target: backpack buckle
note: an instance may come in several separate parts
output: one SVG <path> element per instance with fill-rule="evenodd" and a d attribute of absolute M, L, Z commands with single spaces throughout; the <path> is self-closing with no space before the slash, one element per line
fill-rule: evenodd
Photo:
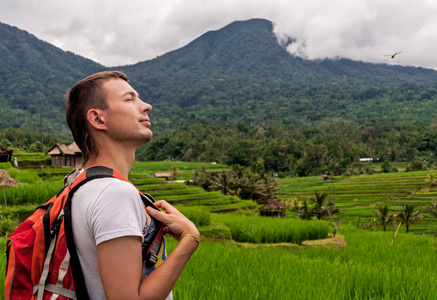
<path fill-rule="evenodd" d="M 158 258 L 155 254 L 151 253 L 149 254 L 148 263 L 147 261 L 148 265 L 155 265 L 157 262 Z"/>
<path fill-rule="evenodd" d="M 148 254 L 148 256 L 146 264 L 149 268 L 150 267 L 156 264 L 158 260 L 158 256 L 157 255 L 159 251 L 161 243 L 159 241 L 155 240 L 152 245 Z"/>

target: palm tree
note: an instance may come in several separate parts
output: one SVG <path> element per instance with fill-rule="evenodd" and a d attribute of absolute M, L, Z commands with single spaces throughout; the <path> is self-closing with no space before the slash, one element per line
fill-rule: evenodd
<path fill-rule="evenodd" d="M 391 225 L 393 222 L 395 218 L 395 214 L 391 213 L 393 214 L 389 215 L 389 210 L 387 205 L 380 205 L 376 211 L 375 210 L 376 216 L 383 227 L 383 231 L 386 231 L 387 226 Z"/>
<path fill-rule="evenodd" d="M 210 190 L 219 190 L 221 191 L 223 195 L 227 195 L 230 190 L 230 176 L 226 173 L 228 172 L 224 171 L 213 177 L 211 183 L 209 187 Z"/>
<path fill-rule="evenodd" d="M 425 212 L 427 212 L 431 214 L 432 216 L 437 217 L 437 200 L 433 199 L 432 198 L 432 203 L 431 205 L 427 205 L 425 209 Z"/>
<path fill-rule="evenodd" d="M 232 194 L 237 196 L 243 199 L 250 199 L 250 195 L 248 198 L 248 194 L 247 191 L 250 184 L 249 183 L 249 179 L 248 174 L 245 168 L 241 166 L 237 165 L 233 165 L 230 174 L 230 189 Z"/>
<path fill-rule="evenodd" d="M 302 204 L 299 200 L 300 199 L 296 198 L 297 197 L 291 199 L 285 204 L 290 207 L 292 211 L 298 212 L 300 207 Z"/>
<path fill-rule="evenodd" d="M 305 220 L 311 220 L 313 213 L 308 204 L 308 201 L 306 200 L 305 199 L 303 203 L 300 207 L 298 211 L 298 212 L 300 219 Z"/>
<path fill-rule="evenodd" d="M 280 190 L 278 185 L 275 181 L 273 177 L 269 177 L 267 176 L 259 182 L 261 186 L 261 188 L 267 199 L 266 198 L 267 202 L 275 201 L 274 200 L 276 199 L 276 195 L 279 191 Z"/>
<path fill-rule="evenodd" d="M 319 220 L 326 216 L 329 216 L 329 213 L 333 214 L 334 213 L 339 213 L 339 209 L 335 207 L 334 203 L 330 201 L 328 203 L 324 203 L 327 197 L 327 193 L 322 193 L 314 192 L 314 196 L 313 197 L 309 199 L 311 204 L 315 204 L 314 209 L 313 207 L 313 212 L 317 217 L 318 221 Z"/>
<path fill-rule="evenodd" d="M 251 199 L 259 204 L 264 204 L 268 203 L 269 195 L 267 191 L 269 187 L 265 188 L 265 181 L 266 177 L 264 173 L 261 174 L 256 172 L 251 171 L 247 173 L 247 181 L 244 192 L 247 198 Z"/>
<path fill-rule="evenodd" d="M 415 209 L 416 206 L 414 204 L 410 204 L 406 203 L 408 204 L 402 204 L 402 206 L 397 216 L 398 220 L 406 225 L 406 231 L 408 234 L 410 225 L 413 225 L 423 221 L 424 217 L 421 215 L 421 211 Z"/>
<path fill-rule="evenodd" d="M 425 180 L 427 186 L 430 187 L 437 185 L 437 181 L 436 174 L 434 173 L 429 173 L 428 175 L 427 173 L 427 178 Z"/>
<path fill-rule="evenodd" d="M 200 186 L 206 190 L 208 189 L 211 184 L 211 181 L 209 177 L 206 172 L 206 168 L 203 164 L 202 166 L 196 169 L 193 175 L 192 180 L 193 184 L 197 186 Z"/>

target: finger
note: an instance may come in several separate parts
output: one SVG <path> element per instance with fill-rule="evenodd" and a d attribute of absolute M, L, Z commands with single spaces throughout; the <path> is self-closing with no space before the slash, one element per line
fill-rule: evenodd
<path fill-rule="evenodd" d="M 167 213 L 170 213 L 177 212 L 179 211 L 166 201 L 165 200 L 161 200 L 154 203 L 156 207 L 162 209 Z"/>
<path fill-rule="evenodd" d="M 146 207 L 146 209 L 149 215 L 153 218 L 157 219 L 157 220 L 162 222 L 165 223 L 168 221 L 167 213 L 166 212 L 162 212 L 151 207 Z"/>

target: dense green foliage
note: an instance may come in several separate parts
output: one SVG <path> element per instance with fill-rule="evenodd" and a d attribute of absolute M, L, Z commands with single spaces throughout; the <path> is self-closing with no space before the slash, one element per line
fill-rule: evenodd
<path fill-rule="evenodd" d="M 223 170 L 215 173 L 207 172 L 205 167 L 203 166 L 195 171 L 191 183 L 207 190 L 219 191 L 224 195 L 232 195 L 237 196 L 242 199 L 250 199 L 255 201 L 259 204 L 265 204 L 278 199 L 275 197 L 279 189 L 273 177 L 264 171 L 264 165 L 260 164 L 254 164 L 251 168 L 247 168 L 237 165 L 233 165 L 230 171 Z"/>
<path fill-rule="evenodd" d="M 44 153 L 57 143 L 64 143 L 68 144 L 71 143 L 66 140 L 59 137 L 53 134 L 43 133 L 42 137 L 40 131 L 30 130 L 22 130 L 10 127 L 5 129 L 0 128 L 0 144 L 9 148 L 18 148 L 16 152 L 41 152 L 41 138 L 42 138 L 44 147 Z M 28 159 L 29 157 L 24 158 Z M 22 154 L 19 155 L 23 156 Z"/>
<path fill-rule="evenodd" d="M 296 128 L 290 127 L 250 127 L 241 123 L 235 128 L 218 125 L 206 125 L 186 126 L 179 130 L 160 137 L 156 137 L 149 143 L 138 150 L 137 157 L 141 161 L 173 159 L 185 161 L 196 161 L 221 162 L 229 165 L 238 164 L 244 166 L 250 166 L 260 163 L 264 165 L 266 171 L 271 171 L 297 176 L 319 175 L 328 172 L 332 174 L 342 174 L 350 169 L 350 175 L 370 172 L 366 167 L 367 163 L 359 163 L 359 158 L 371 158 L 381 161 L 387 161 L 383 171 L 393 171 L 392 162 L 405 162 L 412 163 L 408 171 L 434 168 L 437 152 L 437 136 L 434 123 L 428 126 L 408 126 L 380 125 L 365 127 L 350 127 L 317 129 L 313 127 Z"/>

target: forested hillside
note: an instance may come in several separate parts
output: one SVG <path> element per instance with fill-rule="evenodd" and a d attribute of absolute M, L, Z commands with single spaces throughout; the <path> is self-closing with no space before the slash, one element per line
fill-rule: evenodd
<path fill-rule="evenodd" d="M 65 52 L 45 42 L 22 30 L 0 23 L 0 128 L 14 127 L 24 129 L 39 129 L 40 108 L 45 120 L 44 127 L 47 132 L 60 134 L 65 136 L 69 134 L 65 120 L 65 104 L 64 95 L 68 88 L 84 76 L 104 69 L 104 67 L 92 61 L 69 52 Z"/>
<path fill-rule="evenodd" d="M 185 125 L 208 124 L 234 125 L 238 123 L 250 127 L 282 126 L 328 128 L 336 127 L 373 126 L 377 124 L 393 124 L 401 126 L 415 124 L 428 124 L 437 117 L 437 71 L 420 68 L 393 66 L 352 61 L 347 59 L 312 61 L 291 56 L 277 40 L 272 31 L 272 22 L 262 19 L 235 22 L 219 30 L 206 33 L 184 47 L 151 60 L 133 65 L 116 67 L 126 72 L 131 79 L 132 84 L 144 100 L 154 105 L 151 117 L 153 130 L 157 137 Z M 66 90 L 80 78 L 97 71 L 108 69 L 94 62 L 69 52 L 65 52 L 23 31 L 5 24 L 0 24 L 0 128 L 14 127 L 24 129 L 34 129 L 39 127 L 39 110 L 43 109 L 44 129 L 48 132 L 69 137 L 64 118 L 64 95 Z"/>
<path fill-rule="evenodd" d="M 406 162 L 408 171 L 436 169 L 437 141 L 436 122 L 428 126 L 416 125 L 405 126 L 381 125 L 365 127 L 351 127 L 319 129 L 312 127 L 291 128 L 282 126 L 250 128 L 243 123 L 239 123 L 234 127 L 215 125 L 206 125 L 184 126 L 179 130 L 154 139 L 137 151 L 137 158 L 144 161 L 153 160 L 158 161 L 172 159 L 185 161 L 216 162 L 225 163 L 229 165 L 237 164 L 247 166 L 262 165 L 266 171 L 283 173 L 281 175 L 302 176 L 327 174 L 370 174 L 374 172 L 370 163 L 359 162 L 359 158 L 371 158 L 375 161 L 384 162 L 383 172 L 395 172 L 392 162 Z"/>

